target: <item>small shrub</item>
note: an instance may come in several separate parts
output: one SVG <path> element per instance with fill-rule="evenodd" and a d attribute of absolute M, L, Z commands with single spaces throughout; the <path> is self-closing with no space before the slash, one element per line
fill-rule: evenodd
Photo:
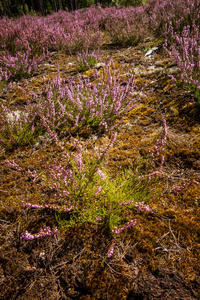
<path fill-rule="evenodd" d="M 19 52 L 14 56 L 13 56 L 8 53 L 5 53 L 7 54 L 1 56 L 0 61 L 0 80 L 4 81 L 17 80 L 18 80 L 25 77 L 30 77 L 35 74 L 38 68 L 38 65 L 40 65 L 44 59 L 48 56 L 48 51 L 44 49 L 43 54 L 42 56 L 38 56 L 37 53 L 34 57 L 31 48 L 24 53 L 20 52 Z"/>
<path fill-rule="evenodd" d="M 97 132 L 106 132 L 113 129 L 122 121 L 124 114 L 131 110 L 135 105 L 138 100 L 133 97 L 135 85 L 134 77 L 133 76 L 126 82 L 121 83 L 119 74 L 114 73 L 112 76 L 112 60 L 104 70 L 100 78 L 96 77 L 97 83 L 92 83 L 88 80 L 82 79 L 81 75 L 79 76 L 78 83 L 72 80 L 67 84 L 62 84 L 62 80 L 60 76 L 48 85 L 47 84 L 46 93 L 47 97 L 38 100 L 38 113 L 42 121 L 43 126 L 46 127 L 49 132 L 57 132 L 66 128 L 78 127 L 77 128 L 88 126 Z"/>
<path fill-rule="evenodd" d="M 148 17 L 149 21 L 149 26 L 151 30 L 155 35 L 165 37 L 167 37 L 170 41 L 171 37 L 171 27 L 176 32 L 181 34 L 182 31 L 185 26 L 200 25 L 200 0 L 175 0 L 177 1 L 169 0 L 149 0 L 145 7 L 145 11 Z"/>
<path fill-rule="evenodd" d="M 78 140 L 72 138 L 71 142 L 75 148 L 74 152 L 67 152 L 63 149 L 63 153 L 62 160 L 58 161 L 46 166 L 45 170 L 38 174 L 36 171 L 24 170 L 13 161 L 8 161 L 9 165 L 16 170 L 25 174 L 36 182 L 42 181 L 46 191 L 51 195 L 51 203 L 35 204 L 23 201 L 24 206 L 37 209 L 52 210 L 57 212 L 57 227 L 51 230 L 50 228 L 45 226 L 41 228 L 39 233 L 32 234 L 27 231 L 20 236 L 27 240 L 37 239 L 53 235 L 60 229 L 86 222 L 98 224 L 104 228 L 106 234 L 115 240 L 122 232 L 130 227 L 134 226 L 138 223 L 138 219 L 129 220 L 126 213 L 127 210 L 131 211 L 152 212 L 151 208 L 144 201 L 149 200 L 151 196 L 150 188 L 142 180 L 138 179 L 138 175 L 132 171 L 128 171 L 118 176 L 114 179 L 110 178 L 109 173 L 103 168 L 102 164 L 116 138 L 115 133 L 109 143 L 103 147 L 97 147 L 93 153 L 84 148 Z M 60 212 L 69 214 L 68 218 L 60 219 Z M 112 255 L 108 254 L 109 259 Z"/>
<path fill-rule="evenodd" d="M 143 7 L 128 7 L 130 8 L 117 9 L 113 12 L 111 10 L 105 25 L 106 30 L 110 35 L 112 42 L 117 45 L 126 46 L 130 45 L 133 46 L 137 45 L 148 33 L 147 19 Z"/>
<path fill-rule="evenodd" d="M 86 51 L 82 51 L 82 52 L 77 54 L 76 59 L 76 64 L 78 67 L 79 72 L 83 72 L 88 70 L 96 65 L 101 59 L 101 55 L 99 54 L 99 50 L 98 52 L 94 51 L 89 51 L 87 48 Z"/>
<path fill-rule="evenodd" d="M 184 27 L 182 34 L 172 32 L 172 38 L 174 39 L 174 43 L 168 49 L 166 40 L 165 48 L 170 56 L 174 57 L 174 58 L 177 63 L 180 76 L 176 80 L 173 75 L 171 77 L 174 82 L 181 82 L 186 89 L 190 90 L 194 95 L 200 104 L 200 26 L 193 25 L 192 27 L 188 26 Z"/>

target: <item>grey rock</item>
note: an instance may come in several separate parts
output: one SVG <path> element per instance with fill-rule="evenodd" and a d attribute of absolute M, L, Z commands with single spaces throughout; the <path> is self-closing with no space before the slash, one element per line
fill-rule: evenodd
<path fill-rule="evenodd" d="M 164 68 L 160 67 L 152 66 L 150 66 L 146 68 L 142 67 L 143 68 L 139 67 L 133 68 L 132 70 L 135 75 L 142 76 L 148 76 L 154 74 L 158 74 L 164 71 Z"/>
<path fill-rule="evenodd" d="M 175 65 L 174 67 L 167 68 L 165 72 L 169 75 L 175 75 L 179 73 L 178 69 Z"/>
<path fill-rule="evenodd" d="M 141 73 L 142 76 L 146 76 L 154 74 L 158 74 L 162 72 L 164 69 L 165 68 L 159 67 L 152 66 L 148 67 L 145 71 Z"/>

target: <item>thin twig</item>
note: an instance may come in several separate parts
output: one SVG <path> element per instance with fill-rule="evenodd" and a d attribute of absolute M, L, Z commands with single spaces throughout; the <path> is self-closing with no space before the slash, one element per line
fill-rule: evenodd
<path fill-rule="evenodd" d="M 165 234 L 156 241 L 156 243 L 158 243 L 163 239 L 169 234 L 171 233 L 169 232 L 168 232 Z"/>
<path fill-rule="evenodd" d="M 133 278 L 133 276 L 127 274 L 123 274 L 119 272 L 118 272 L 115 270 L 105 261 L 106 264 L 111 270 L 113 272 L 120 275 L 124 275 L 128 277 Z"/>
<path fill-rule="evenodd" d="M 176 244 L 178 245 L 177 242 L 177 240 L 171 228 L 170 219 L 169 222 L 169 228 L 172 235 Z"/>

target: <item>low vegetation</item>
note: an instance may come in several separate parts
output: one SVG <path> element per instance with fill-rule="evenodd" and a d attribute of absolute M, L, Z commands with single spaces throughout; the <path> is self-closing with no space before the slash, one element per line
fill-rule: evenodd
<path fill-rule="evenodd" d="M 186 276 L 187 271 L 194 276 L 193 282 L 198 282 L 199 240 L 198 226 L 199 198 L 199 156 L 200 152 L 199 127 L 200 79 L 200 0 L 174 1 L 167 0 L 161 1 L 150 0 L 146 3 L 134 1 L 134 6 L 126 7 L 126 0 L 113 7 L 92 6 L 83 10 L 68 11 L 60 10 L 49 15 L 44 15 L 52 8 L 45 6 L 43 15 L 25 14 L 17 19 L 4 16 L 0 20 L 0 84 L 2 88 L 0 114 L 0 146 L 2 165 L 1 190 L 3 198 L 1 213 L 2 231 L 1 247 L 5 253 L 14 251 L 13 247 L 20 253 L 26 253 L 35 272 L 44 268 L 53 276 L 56 299 L 85 299 L 135 299 L 141 295 L 132 290 L 140 268 L 133 258 L 133 251 L 147 261 L 152 273 L 161 266 L 177 268 L 179 262 L 181 272 Z M 91 274 L 81 275 L 81 291 L 76 290 L 76 284 L 63 269 L 64 265 L 70 263 L 76 270 L 75 261 L 78 256 L 82 265 L 88 259 L 87 252 L 94 256 Z M 32 281 L 23 277 L 28 271 L 21 270 L 15 276 L 17 285 L 21 286 L 12 299 L 26 299 L 28 290 L 32 288 Z M 1 299 L 11 299 L 13 292 L 12 286 L 6 281 L 8 286 L 6 291 L 3 278 L 4 291 Z M 113 289 L 122 283 L 127 278 L 127 290 L 119 293 L 119 298 Z M 66 262 L 59 262 L 66 244 L 73 258 L 66 257 Z M 116 280 L 114 285 L 102 272 L 106 267 Z M 102 286 L 94 285 L 95 272 L 97 272 Z M 32 11 L 23 0 L 22 10 L 26 13 Z M 5 254 L 2 263 L 5 275 L 8 262 Z M 109 297 L 106 292 L 102 282 L 109 282 Z M 34 258 L 34 245 L 38 246 L 39 258 Z M 192 299 L 196 299 L 197 288 L 193 287 Z M 49 255 L 39 247 L 44 247 L 49 250 Z M 0 12 L 5 11 L 5 6 L 0 5 Z M 70 283 L 75 293 L 70 294 Z M 147 54 L 152 49 L 158 53 Z M 59 1 L 62 8 L 66 1 Z M 48 297 L 45 291 L 41 299 Z M 87 276 L 88 284 L 83 281 Z M 71 238 L 75 234 L 77 241 Z M 41 276 L 35 273 L 36 278 Z M 170 96 L 173 91 L 174 98 Z"/>

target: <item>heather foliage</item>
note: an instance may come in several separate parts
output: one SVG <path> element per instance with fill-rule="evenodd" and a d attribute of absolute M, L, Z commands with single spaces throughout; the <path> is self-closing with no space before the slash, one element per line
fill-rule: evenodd
<path fill-rule="evenodd" d="M 83 70 L 94 65 L 94 57 L 88 57 L 90 51 L 101 46 L 104 35 L 111 39 L 112 43 L 123 46 L 130 45 L 135 45 L 151 32 L 171 39 L 172 30 L 177 33 L 182 31 L 185 26 L 194 24 L 199 25 L 199 0 L 181 1 L 170 1 L 172 0 L 158 1 L 150 0 L 146 5 L 138 7 L 118 8 L 120 7 L 110 7 L 104 9 L 99 6 L 90 8 L 83 11 L 76 11 L 72 13 L 61 11 L 45 17 L 31 16 L 24 16 L 18 19 L 9 19 L 5 17 L 0 20 L 0 25 L 2 29 L 0 33 L 0 61 L 1 79 L 6 80 L 17 79 L 24 76 L 30 76 L 36 72 L 36 66 L 40 63 L 49 55 L 49 51 L 60 51 L 68 53 L 87 53 L 85 58 L 79 56 L 80 70 Z"/>
<path fill-rule="evenodd" d="M 83 72 L 88 70 L 95 66 L 96 64 L 100 62 L 101 58 L 101 56 L 99 50 L 97 51 L 91 51 L 87 49 L 86 50 L 79 53 L 77 53 L 76 60 L 76 64 L 78 68 L 79 72 Z"/>
<path fill-rule="evenodd" d="M 156 35 L 171 38 L 171 27 L 176 32 L 180 34 L 185 26 L 190 25 L 196 24 L 198 26 L 200 23 L 200 0 L 175 0 L 177 1 L 169 0 L 149 0 L 146 6 L 145 5 L 145 10 L 148 16 L 149 20 L 149 27 Z"/>
<path fill-rule="evenodd" d="M 84 11 L 76 11 L 72 13 L 61 11 L 45 17 L 31 16 L 24 16 L 18 19 L 9 19 L 5 17 L 0 20 L 0 26 L 2 29 L 0 33 L 0 70 L 1 80 L 7 81 L 13 79 L 18 79 L 22 77 L 28 77 L 32 75 L 36 72 L 36 66 L 44 61 L 48 56 L 50 51 L 60 51 L 73 54 L 85 52 L 92 50 L 101 46 L 104 35 L 110 36 L 113 43 L 121 45 L 135 45 L 148 34 L 147 21 L 143 7 L 133 7 L 120 9 L 114 7 L 103 9 L 100 7 L 92 7 Z M 86 69 L 86 67 L 94 65 L 94 57 L 86 57 L 79 61 L 81 70 Z"/>
<path fill-rule="evenodd" d="M 173 56 L 176 62 L 177 62 L 178 68 L 180 75 L 177 79 L 178 83 L 180 80 L 186 88 L 191 90 L 194 94 L 200 104 L 200 26 L 193 25 L 191 28 L 188 24 L 183 30 L 181 35 L 177 33 L 172 32 L 172 35 L 175 41 L 175 43 L 170 46 L 168 52 L 172 56 Z M 173 81 L 177 80 L 171 75 Z M 167 47 L 167 40 L 166 45 Z"/>
<path fill-rule="evenodd" d="M 115 8 L 108 10 L 108 16 L 107 20 L 105 24 L 105 29 L 109 34 L 113 43 L 124 46 L 132 45 L 137 45 L 142 39 L 148 35 L 148 24 L 145 12 L 143 7 L 139 7 L 135 8 L 130 6 L 129 8 L 125 8 L 121 9 Z"/>
<path fill-rule="evenodd" d="M 37 100 L 38 113 L 42 121 L 43 126 L 47 128 L 49 132 L 56 132 L 65 129 L 69 129 L 74 126 L 78 128 L 88 126 L 97 132 L 105 132 L 113 129 L 122 121 L 124 114 L 131 110 L 135 105 L 138 100 L 133 97 L 133 94 L 135 86 L 134 78 L 132 77 L 126 82 L 121 82 L 119 75 L 112 71 L 112 61 L 110 61 L 108 65 L 104 70 L 100 77 L 96 76 L 96 82 L 92 83 L 88 80 L 84 80 L 80 75 L 79 78 L 78 83 L 72 80 L 67 84 L 63 84 L 60 75 L 46 87 L 46 98 Z"/>
<path fill-rule="evenodd" d="M 56 50 L 63 51 L 69 53 L 76 53 L 82 50 L 97 48 L 101 43 L 101 32 L 99 29 L 98 19 L 94 21 L 94 12 L 82 14 L 80 12 L 70 13 L 62 11 L 47 17 L 25 16 L 15 20 L 4 17 L 0 21 L 1 32 L 0 33 L 0 72 L 1 80 L 7 81 L 11 79 L 18 79 L 22 77 L 29 77 L 35 73 L 39 64 L 48 57 L 49 51 Z"/>
<path fill-rule="evenodd" d="M 198 102 L 200 98 L 200 91 L 199 93 L 200 84 L 199 80 L 200 76 L 199 70 L 200 50 L 200 0 L 186 0 L 182 1 L 162 0 L 157 1 L 153 0 L 150 0 L 145 7 L 146 12 L 149 17 L 149 26 L 152 32 L 157 35 L 162 37 L 167 38 L 165 48 L 170 56 L 174 57 L 177 63 L 180 75 L 176 80 L 173 76 L 171 76 L 173 81 L 182 82 L 184 88 L 191 90 Z"/>
<path fill-rule="evenodd" d="M 112 130 L 118 126 L 122 121 L 125 113 L 129 112 L 135 105 L 138 100 L 133 96 L 135 85 L 134 76 L 125 82 L 121 82 L 119 75 L 112 70 L 112 61 L 110 61 L 99 77 L 96 73 L 96 82 L 92 83 L 88 80 L 83 79 L 80 75 L 77 83 L 72 78 L 66 85 L 59 75 L 45 86 L 42 96 L 33 95 L 35 104 L 28 103 L 24 112 L 17 111 L 16 113 L 7 108 L 6 106 L 2 105 L 2 111 L 0 115 L 0 120 L 2 127 L 0 135 L 3 143 L 7 149 L 33 142 L 37 138 L 40 133 L 47 131 L 52 138 L 57 138 L 57 134 L 68 131 L 68 133 L 75 129 L 77 131 L 82 128 L 87 127 L 97 133 L 104 133 Z"/>
<path fill-rule="evenodd" d="M 48 51 L 44 50 L 43 55 L 39 56 L 36 54 L 34 57 L 30 48 L 25 52 L 19 52 L 14 56 L 8 53 L 4 54 L 0 59 L 0 81 L 2 80 L 7 82 L 11 80 L 17 80 L 26 77 L 30 77 L 36 73 L 38 67 L 48 55 Z"/>
<path fill-rule="evenodd" d="M 97 145 L 93 153 L 83 147 L 77 139 L 72 138 L 70 142 L 72 146 L 73 151 L 66 151 L 62 146 L 62 158 L 46 165 L 45 171 L 37 172 L 23 169 L 13 161 L 8 161 L 8 164 L 17 171 L 27 175 L 34 182 L 41 182 L 51 199 L 51 203 L 45 203 L 41 200 L 43 204 L 34 204 L 22 201 L 24 206 L 39 209 L 54 210 L 57 214 L 57 225 L 59 229 L 64 229 L 67 227 L 76 225 L 78 223 L 89 222 L 96 223 L 104 227 L 105 232 L 115 240 L 123 231 L 139 223 L 137 219 L 131 220 L 125 217 L 125 213 L 128 209 L 133 215 L 134 211 L 148 212 L 152 212 L 151 208 L 144 202 L 149 201 L 151 194 L 151 184 L 146 185 L 147 178 L 140 179 L 139 172 L 129 170 L 113 179 L 109 175 L 108 171 L 103 167 L 103 163 L 116 138 L 116 134 L 114 134 L 111 140 L 106 143 L 103 147 Z M 57 232 L 57 227 L 51 230 L 49 227 L 44 226 L 39 233 L 33 234 L 26 231 L 20 237 L 29 240 L 50 236 Z M 60 218 L 60 213 L 64 213 L 68 214 L 68 218 Z M 112 256 L 109 250 L 108 257 Z"/>
<path fill-rule="evenodd" d="M 35 139 L 38 135 L 41 130 L 39 127 L 37 129 L 35 126 L 37 114 L 32 105 L 28 105 L 25 109 L 25 111 L 14 111 L 8 108 L 2 104 L 1 106 L 0 121 L 1 128 L 0 135 L 0 142 L 4 145 L 6 149 L 13 149 L 17 146 L 31 144 Z"/>

